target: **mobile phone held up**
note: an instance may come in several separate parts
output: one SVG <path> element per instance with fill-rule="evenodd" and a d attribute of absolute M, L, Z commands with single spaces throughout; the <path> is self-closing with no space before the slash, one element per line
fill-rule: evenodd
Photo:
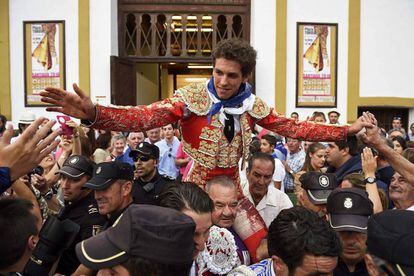
<path fill-rule="evenodd" d="M 73 128 L 67 125 L 66 122 L 71 120 L 72 119 L 68 116 L 64 115 L 57 115 L 57 120 L 61 126 L 62 132 L 61 130 L 61 135 L 67 136 L 68 137 L 72 137 L 73 133 Z"/>

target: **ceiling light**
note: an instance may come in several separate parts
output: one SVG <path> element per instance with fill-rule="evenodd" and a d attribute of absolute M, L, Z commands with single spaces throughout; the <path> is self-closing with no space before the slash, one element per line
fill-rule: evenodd
<path fill-rule="evenodd" d="M 214 67 L 211 65 L 191 65 L 191 64 L 186 67 L 189 69 L 211 69 Z"/>

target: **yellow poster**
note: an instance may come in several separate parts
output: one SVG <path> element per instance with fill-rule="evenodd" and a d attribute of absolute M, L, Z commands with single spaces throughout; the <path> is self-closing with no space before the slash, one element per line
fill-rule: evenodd
<path fill-rule="evenodd" d="M 337 51 L 336 47 L 337 43 L 337 24 L 305 23 L 298 23 L 298 30 L 297 68 L 297 80 L 296 107 L 336 107 L 336 87 Z"/>
<path fill-rule="evenodd" d="M 45 87 L 49 86 L 65 88 L 65 70 L 64 47 L 64 21 L 48 21 L 46 22 L 24 22 L 25 38 L 25 102 L 26 106 L 40 106 L 44 105 L 40 100 L 40 93 Z"/>

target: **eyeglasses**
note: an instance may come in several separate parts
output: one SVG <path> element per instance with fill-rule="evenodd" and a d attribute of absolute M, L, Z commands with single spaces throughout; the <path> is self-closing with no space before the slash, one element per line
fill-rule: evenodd
<path fill-rule="evenodd" d="M 139 156 L 133 157 L 133 161 L 136 162 L 139 160 L 143 162 L 146 162 L 150 160 L 151 158 L 150 156 L 146 156 L 143 155 Z"/>
<path fill-rule="evenodd" d="M 169 150 L 168 157 L 172 157 L 171 151 L 172 153 L 172 147 L 170 147 Z"/>

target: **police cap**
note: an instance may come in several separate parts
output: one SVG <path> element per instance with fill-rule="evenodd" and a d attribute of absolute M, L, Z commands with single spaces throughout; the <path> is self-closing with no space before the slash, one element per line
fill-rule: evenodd
<path fill-rule="evenodd" d="M 366 233 L 368 219 L 373 213 L 373 205 L 366 191 L 356 188 L 348 188 L 342 189 L 338 188 L 329 195 L 327 202 L 327 211 L 329 215 L 329 222 L 332 228 L 336 231 L 349 231 Z"/>
<path fill-rule="evenodd" d="M 192 218 L 180 212 L 170 208 L 166 208 L 153 205 L 137 204 L 131 204 L 118 219 L 113 226 L 97 235 L 81 242 L 76 245 L 76 253 L 80 262 L 86 266 L 95 270 L 111 267 L 123 263 L 132 257 L 139 257 L 164 264 L 191 264 L 193 261 L 193 256 L 195 248 L 193 237 L 194 239 L 195 224 Z"/>
<path fill-rule="evenodd" d="M 318 172 L 312 171 L 314 172 L 307 172 L 301 175 L 300 180 L 302 188 L 308 192 L 309 198 L 312 203 L 317 205 L 322 204 L 326 204 L 327 199 L 330 193 L 336 188 L 337 184 L 337 180 L 335 175 L 331 173 L 324 173 Z"/>
<path fill-rule="evenodd" d="M 117 161 L 112 162 L 105 162 L 97 164 L 94 171 L 93 177 L 83 186 L 95 190 L 102 190 L 107 188 L 113 183 L 117 180 L 133 180 L 134 174 L 133 168 L 130 164 Z"/>
<path fill-rule="evenodd" d="M 156 159 L 159 159 L 159 153 L 160 155 L 159 149 L 157 146 L 147 142 L 140 142 L 142 143 L 138 144 L 137 148 L 130 151 L 129 156 L 135 160 L 137 157 L 137 156 L 141 154 L 142 155 L 149 156 Z"/>
<path fill-rule="evenodd" d="M 90 176 L 92 176 L 95 163 L 88 158 L 84 156 L 80 155 L 72 155 L 64 161 L 64 162 L 61 169 L 60 169 L 59 173 L 73 179 L 77 179 L 80 178 L 86 174 Z"/>

